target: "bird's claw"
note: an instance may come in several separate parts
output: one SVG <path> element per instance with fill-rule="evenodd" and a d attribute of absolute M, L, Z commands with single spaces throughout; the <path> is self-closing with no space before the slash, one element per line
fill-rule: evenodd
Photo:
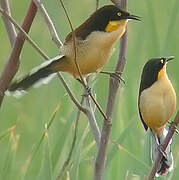
<path fill-rule="evenodd" d="M 164 157 L 165 158 L 167 159 L 167 155 L 165 151 L 163 151 L 163 146 L 162 145 L 158 145 L 158 149 L 157 147 L 158 150 Z"/>
<path fill-rule="evenodd" d="M 91 93 L 91 88 L 89 86 L 85 86 L 85 92 L 82 96 L 86 97 L 90 95 Z"/>
<path fill-rule="evenodd" d="M 111 76 L 109 77 L 112 77 L 116 79 L 120 82 L 121 80 L 125 85 L 125 80 L 123 79 L 121 75 L 122 75 L 122 73 L 118 71 L 114 72 L 101 71 L 100 73 L 106 74 Z"/>

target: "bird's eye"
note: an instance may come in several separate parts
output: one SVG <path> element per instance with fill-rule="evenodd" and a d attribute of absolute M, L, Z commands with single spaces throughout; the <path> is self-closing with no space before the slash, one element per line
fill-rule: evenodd
<path fill-rule="evenodd" d="M 120 18 L 121 14 L 119 11 L 117 14 Z"/>
<path fill-rule="evenodd" d="M 164 60 L 162 58 L 160 61 L 161 64 L 164 64 Z"/>

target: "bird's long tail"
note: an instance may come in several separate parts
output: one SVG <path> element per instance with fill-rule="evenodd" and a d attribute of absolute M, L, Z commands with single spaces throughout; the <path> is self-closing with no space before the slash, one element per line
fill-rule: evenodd
<path fill-rule="evenodd" d="M 7 95 L 11 95 L 12 94 L 16 96 L 23 94 L 26 90 L 32 86 L 38 86 L 41 84 L 46 84 L 53 78 L 55 74 L 59 71 L 60 67 L 58 68 L 54 68 L 56 67 L 63 62 L 65 56 L 56 56 L 56 57 L 41 64 L 40 66 L 36 67 L 30 71 L 27 75 L 20 79 L 14 82 L 9 86 L 7 91 L 6 92 Z"/>
<path fill-rule="evenodd" d="M 171 145 L 172 141 L 170 141 L 169 145 L 168 145 L 166 150 L 164 151 L 166 152 L 163 152 L 164 155 L 160 163 L 160 165 L 157 172 L 156 176 L 160 176 L 166 173 L 166 172 L 170 172 L 173 168 L 174 161 L 173 160 L 173 156 L 171 150 Z M 162 135 L 159 138 L 151 129 L 150 148 L 151 146 L 150 154 L 152 162 L 152 165 L 155 160 L 160 147 L 159 145 L 163 142 L 168 132 L 169 131 L 165 128 Z"/>

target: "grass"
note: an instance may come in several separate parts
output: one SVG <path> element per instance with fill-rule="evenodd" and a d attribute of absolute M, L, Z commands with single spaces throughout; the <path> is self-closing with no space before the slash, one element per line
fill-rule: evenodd
<path fill-rule="evenodd" d="M 129 1 L 129 11 L 142 17 L 142 22 L 129 22 L 128 51 L 126 64 L 124 73 L 125 85 L 121 84 L 120 90 L 117 97 L 113 117 L 113 123 L 109 146 L 108 147 L 108 157 L 104 177 L 105 180 L 142 179 L 148 174 L 149 167 L 146 163 L 147 157 L 145 157 L 144 147 L 145 133 L 139 118 L 137 107 L 137 99 L 140 80 L 140 76 L 143 66 L 150 57 L 174 55 L 176 59 L 168 65 L 168 74 L 175 87 L 177 95 L 179 94 L 179 77 L 177 72 L 179 65 L 179 53 L 178 49 L 179 39 L 178 33 L 179 25 L 179 17 L 178 13 L 179 0 L 168 1 L 164 0 L 152 1 L 146 1 L 136 0 L 134 1 Z M 0 114 L 0 179 L 26 180 L 35 179 L 55 179 L 68 155 L 71 145 L 74 132 L 74 126 L 77 113 L 77 109 L 66 94 L 61 82 L 56 78 L 47 85 L 36 89 L 31 89 L 28 94 L 20 99 L 16 99 L 12 97 L 5 97 Z M 79 122 L 79 127 L 76 145 L 71 161 L 67 169 L 69 171 L 64 173 L 63 179 L 67 179 L 67 175 L 70 180 L 84 179 L 91 180 L 93 176 L 94 163 L 96 154 L 96 146 L 86 118 L 82 113 Z M 31 36 L 50 57 L 57 55 L 59 51 L 51 40 L 46 26 L 39 14 L 35 19 L 34 23 L 30 32 Z M 84 1 L 78 0 L 65 1 L 65 3 L 74 26 L 78 25 L 95 9 L 95 1 L 88 0 Z M 44 1 L 45 4 L 61 38 L 63 39 L 70 29 L 62 9 L 59 2 Z M 41 63 L 43 60 L 37 52 L 26 42 L 21 57 L 21 65 L 16 77 L 26 73 L 33 67 Z M 96 75 L 93 89 L 103 109 L 105 109 L 108 90 L 108 77 L 100 75 Z M 1 18 L 0 21 L 0 56 L 1 58 L 0 65 L 1 72 L 11 51 L 9 41 Z M 21 23 L 28 7 L 29 1 L 25 0 L 22 2 L 12 2 L 12 15 Z M 178 157 L 179 145 L 178 146 L 179 137 L 175 134 L 172 146 L 175 162 L 175 168 L 171 176 L 163 179 L 177 180 L 179 175 L 179 161 Z M 69 75 L 64 73 L 64 77 L 79 100 L 80 100 L 82 92 L 81 86 Z M 118 54 L 118 42 L 115 47 L 116 48 L 109 62 L 104 69 L 111 70 L 114 68 Z M 96 116 L 100 127 L 102 123 L 102 117 L 96 110 Z M 104 4 L 109 4 L 109 1 L 100 1 L 100 7 Z M 60 106 L 57 110 L 53 120 L 54 111 L 60 101 Z M 46 126 L 50 121 L 50 127 Z"/>

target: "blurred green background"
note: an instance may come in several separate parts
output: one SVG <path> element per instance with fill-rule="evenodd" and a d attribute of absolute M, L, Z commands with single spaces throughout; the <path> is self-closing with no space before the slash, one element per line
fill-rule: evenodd
<path fill-rule="evenodd" d="M 179 25 L 179 0 L 173 0 L 169 1 L 165 0 L 137 0 L 133 1 L 128 1 L 128 11 L 142 17 L 142 22 L 129 22 L 128 31 L 128 46 L 127 61 L 123 76 L 127 84 L 121 84 L 116 100 L 110 142 L 108 148 L 108 158 L 104 176 L 104 180 L 142 179 L 149 173 L 149 167 L 145 163 L 147 158 L 144 154 L 144 149 L 145 133 L 138 114 L 137 104 L 138 92 L 142 67 L 149 58 L 159 56 L 167 56 L 171 55 L 175 56 L 175 60 L 168 65 L 168 73 L 178 95 L 179 93 L 179 77 L 177 73 L 179 65 L 179 37 L 178 33 Z M 0 113 L 0 179 L 11 179 L 15 180 L 23 179 L 27 180 L 38 179 L 55 179 L 58 173 L 69 153 L 74 132 L 74 127 L 77 113 L 77 109 L 68 96 L 62 84 L 57 77 L 46 86 L 44 85 L 37 89 L 31 89 L 28 94 L 19 99 L 12 97 L 5 97 Z M 81 113 L 76 144 L 70 165 L 68 168 L 69 174 L 65 172 L 63 178 L 73 180 L 92 179 L 96 154 L 96 145 L 86 117 Z M 31 28 L 30 35 L 35 42 L 51 57 L 57 55 L 59 51 L 52 41 L 45 23 L 39 12 L 38 13 Z M 64 2 L 74 27 L 82 23 L 95 8 L 96 0 L 69 0 Z M 70 28 L 59 1 L 52 1 L 42 0 L 49 13 L 60 37 L 63 41 Z M 26 42 L 21 55 L 21 63 L 20 68 L 15 78 L 23 75 L 35 66 L 39 64 L 45 60 Z M 105 111 L 108 91 L 108 83 L 109 77 L 101 75 L 97 75 L 91 84 L 93 93 L 96 93 L 98 101 Z M 11 47 L 1 18 L 0 20 L 0 71 L 2 71 L 11 52 Z M 10 1 L 12 12 L 12 16 L 16 19 L 18 23 L 22 22 L 28 8 L 30 1 L 24 0 L 22 1 Z M 179 137 L 175 134 L 172 146 L 175 162 L 175 167 L 173 173 L 168 177 L 162 179 L 168 179 L 177 180 L 179 176 L 179 142 Z M 73 79 L 70 75 L 63 73 L 66 80 L 78 99 L 80 100 L 83 93 L 82 89 L 79 83 Z M 119 42 L 116 44 L 114 53 L 109 62 L 104 68 L 106 70 L 113 70 L 117 61 Z M 51 119 L 56 107 L 60 102 L 60 107 L 46 135 L 42 138 L 45 130 L 45 126 Z M 96 109 L 96 116 L 100 128 L 103 119 Z M 108 0 L 99 1 L 100 6 L 112 3 Z M 14 130 L 8 129 L 16 125 Z"/>

